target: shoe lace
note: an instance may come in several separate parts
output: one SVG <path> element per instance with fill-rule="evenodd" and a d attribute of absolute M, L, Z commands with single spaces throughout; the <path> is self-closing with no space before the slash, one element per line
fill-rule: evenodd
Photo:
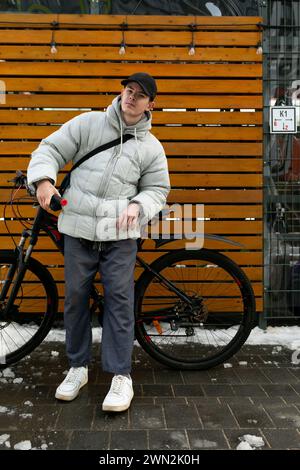
<path fill-rule="evenodd" d="M 115 394 L 120 395 L 122 391 L 122 388 L 125 383 L 125 377 L 120 375 L 118 375 L 114 377 L 112 381 L 111 392 Z"/>
<path fill-rule="evenodd" d="M 80 378 L 81 371 L 80 368 L 71 368 L 65 380 L 66 383 L 72 383 L 77 382 Z"/>

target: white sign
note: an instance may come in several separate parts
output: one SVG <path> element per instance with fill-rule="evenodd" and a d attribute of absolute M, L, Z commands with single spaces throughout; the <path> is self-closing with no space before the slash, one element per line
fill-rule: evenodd
<path fill-rule="evenodd" d="M 284 134 L 289 133 L 297 133 L 296 118 L 296 106 L 274 106 L 270 108 L 270 133 L 280 133 Z"/>

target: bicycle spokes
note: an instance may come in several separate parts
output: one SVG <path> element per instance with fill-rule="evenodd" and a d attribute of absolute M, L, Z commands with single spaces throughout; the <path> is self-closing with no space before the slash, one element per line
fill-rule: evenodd
<path fill-rule="evenodd" d="M 138 331 L 145 340 L 145 346 L 150 354 L 167 363 L 194 364 L 219 356 L 225 351 L 230 349 L 244 333 L 246 323 L 248 334 L 249 326 L 247 322 L 247 294 L 244 288 L 244 279 L 234 272 L 230 260 L 226 262 L 220 254 L 207 255 L 203 260 L 204 251 L 187 255 L 182 251 L 180 255 L 170 254 L 165 257 L 165 266 L 163 262 L 158 276 L 151 274 L 141 291 L 138 302 Z M 161 282 L 161 278 L 165 278 L 183 293 L 188 301 L 183 300 L 182 296 L 176 295 L 176 289 L 170 289 L 166 282 Z M 176 260 L 176 256 L 180 257 L 176 262 L 172 262 L 172 257 Z"/>
<path fill-rule="evenodd" d="M 47 294 L 45 285 L 41 281 L 38 272 L 36 272 L 29 266 L 25 273 L 22 283 L 13 299 L 9 297 L 16 284 L 17 269 L 12 270 L 12 266 L 18 262 L 16 258 L 12 253 L 7 260 L 0 260 L 0 292 L 4 293 L 3 288 L 6 287 L 6 296 L 2 295 L 0 303 L 0 362 L 3 364 L 10 360 L 6 359 L 22 352 L 35 337 L 40 334 L 40 330 L 51 305 L 51 300 Z M 7 281 L 12 271 L 14 271 L 14 277 L 7 284 Z"/>

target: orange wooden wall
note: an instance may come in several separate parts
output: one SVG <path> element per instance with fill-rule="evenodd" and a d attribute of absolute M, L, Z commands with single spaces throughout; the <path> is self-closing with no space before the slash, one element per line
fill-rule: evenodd
<path fill-rule="evenodd" d="M 6 101 L 0 94 L 0 213 L 2 218 L 4 203 L 9 199 L 11 187 L 7 180 L 12 178 L 16 169 L 26 170 L 31 152 L 36 148 L 40 140 L 55 130 L 64 122 L 83 111 L 104 109 L 121 90 L 121 79 L 137 71 L 146 71 L 157 79 L 159 91 L 153 116 L 153 133 L 162 141 L 168 158 L 172 189 L 167 203 L 196 203 L 205 205 L 205 232 L 226 236 L 243 244 L 241 248 L 210 241 L 205 246 L 221 250 L 242 266 L 252 282 L 257 298 L 258 311 L 262 310 L 262 136 L 262 55 L 256 52 L 261 39 L 260 17 L 189 17 L 60 15 L 2 14 L 0 18 L 0 83 L 6 90 Z M 63 259 L 48 238 L 41 237 L 34 256 L 49 266 L 52 273 L 59 282 L 59 290 L 63 300 Z M 152 240 L 147 240 L 144 258 L 150 261 L 166 250 L 182 246 L 180 239 L 156 251 Z M 0 224 L 0 248 L 14 248 L 1 219 Z M 8 207 L 6 215 L 10 230 L 17 235 L 23 229 L 19 221 L 9 219 L 14 216 Z M 29 202 L 20 208 L 23 218 L 32 218 L 35 212 Z M 124 55 L 119 54 L 120 45 L 124 37 L 127 49 Z M 52 54 L 49 47 L 54 38 L 58 53 Z M 189 44 L 195 43 L 195 55 L 189 55 Z M 58 22 L 58 27 L 53 27 L 52 21 Z"/>

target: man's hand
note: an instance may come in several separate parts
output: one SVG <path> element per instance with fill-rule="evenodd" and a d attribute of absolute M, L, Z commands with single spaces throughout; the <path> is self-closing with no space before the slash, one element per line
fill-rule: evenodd
<path fill-rule="evenodd" d="M 45 179 L 37 182 L 37 188 L 36 195 L 39 203 L 43 209 L 48 210 L 49 210 L 50 206 L 51 196 L 52 198 L 53 194 L 59 194 L 59 193 L 55 187 L 54 187 L 50 181 Z"/>
<path fill-rule="evenodd" d="M 130 203 L 126 209 L 122 212 L 118 219 L 116 224 L 118 230 L 126 230 L 132 228 L 134 228 L 137 222 L 140 210 L 139 204 L 137 203 Z"/>

